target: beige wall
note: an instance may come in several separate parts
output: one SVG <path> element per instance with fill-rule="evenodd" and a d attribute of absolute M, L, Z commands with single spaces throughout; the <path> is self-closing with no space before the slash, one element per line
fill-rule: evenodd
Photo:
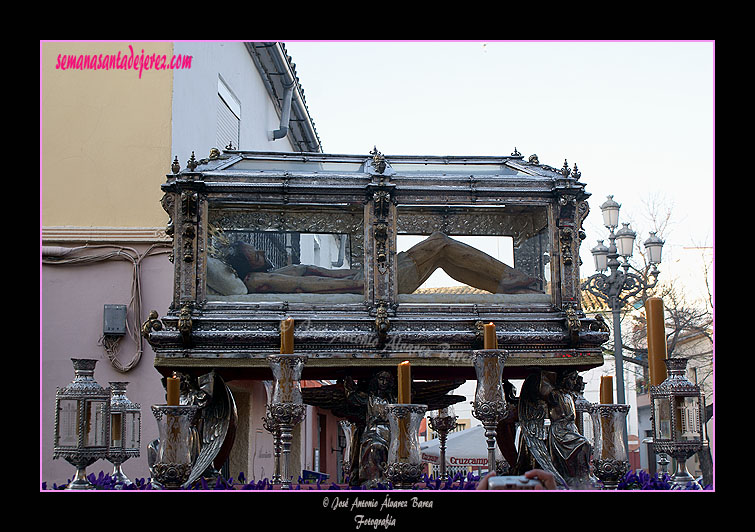
<path fill-rule="evenodd" d="M 166 226 L 167 216 L 159 204 L 162 194 L 159 188 L 170 168 L 171 124 L 172 70 L 145 70 L 140 75 L 138 70 L 84 70 L 56 68 L 59 55 L 98 54 L 131 54 L 130 44 L 134 55 L 154 54 L 172 56 L 172 43 L 98 43 L 53 42 L 41 44 L 41 150 L 42 224 L 44 228 L 60 226 L 133 228 Z"/>

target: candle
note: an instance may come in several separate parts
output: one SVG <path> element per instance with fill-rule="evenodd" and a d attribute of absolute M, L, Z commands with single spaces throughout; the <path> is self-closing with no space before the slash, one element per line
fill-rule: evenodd
<path fill-rule="evenodd" d="M 294 320 L 289 317 L 281 322 L 281 342 L 280 353 L 285 354 L 294 354 Z"/>
<path fill-rule="evenodd" d="M 613 376 L 601 376 L 600 389 L 600 404 L 613 404 Z"/>
<path fill-rule="evenodd" d="M 484 325 L 484 349 L 497 349 L 497 343 L 496 330 L 495 326 L 492 322 Z"/>
<path fill-rule="evenodd" d="M 601 454 L 601 459 L 608 459 L 613 457 L 614 453 L 614 446 L 613 444 L 615 436 L 614 434 L 615 428 L 612 417 L 605 417 L 601 415 L 600 419 L 602 447 Z M 613 376 L 601 376 L 600 389 L 600 404 L 613 404 Z"/>
<path fill-rule="evenodd" d="M 398 365 L 398 404 L 407 404 L 411 403 L 411 366 L 409 361 L 404 361 Z M 408 434 L 409 420 L 401 417 L 398 421 L 399 434 L 398 432 L 398 458 L 403 461 L 409 457 L 409 439 Z"/>
<path fill-rule="evenodd" d="M 648 360 L 650 379 L 650 385 L 655 386 L 659 385 L 667 378 L 667 369 L 665 363 L 667 356 L 667 348 L 664 323 L 664 311 L 662 299 L 657 297 L 651 297 L 646 300 L 645 307 L 646 311 L 647 327 Z"/>
<path fill-rule="evenodd" d="M 404 361 L 398 365 L 398 403 L 403 404 L 411 404 L 411 366 L 409 361 Z"/>
<path fill-rule="evenodd" d="M 167 406 L 179 406 L 180 388 L 180 380 L 174 371 L 173 376 L 167 378 L 166 388 L 167 390 Z"/>

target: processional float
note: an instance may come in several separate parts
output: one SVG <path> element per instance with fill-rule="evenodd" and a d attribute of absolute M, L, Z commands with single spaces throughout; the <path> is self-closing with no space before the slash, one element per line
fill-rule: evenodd
<path fill-rule="evenodd" d="M 579 285 L 579 252 L 589 197 L 577 166 L 551 167 L 515 151 L 509 156 L 387 156 L 375 149 L 368 155 L 254 152 L 226 148 L 198 161 L 193 153 L 183 170 L 175 163 L 162 186 L 162 205 L 170 218 L 166 233 L 173 241 L 174 291 L 166 316 L 151 313 L 142 330 L 155 353 L 155 368 L 164 376 L 185 375 L 187 389 L 204 390 L 197 378 L 207 375 L 214 389 L 185 402 L 200 405 L 192 430 L 197 444 L 191 453 L 194 466 L 182 486 L 217 472 L 233 446 L 235 407 L 229 381 L 276 382 L 266 407 L 264 425 L 274 439 L 281 477 L 292 477 L 297 468 L 286 470 L 292 448 L 289 428 L 297 425 L 308 408 L 320 408 L 349 423 L 349 482 L 369 486 L 388 482 L 407 487 L 416 476 L 415 432 L 426 412 L 440 410 L 466 399 L 450 393 L 467 380 L 477 380 L 473 414 L 485 425 L 489 451 L 496 443 L 507 455 L 508 468 L 518 466 L 511 428 L 526 404 L 502 391 L 511 381 L 546 372 L 546 381 L 557 389 L 565 373 L 585 371 L 603 364 L 601 345 L 609 338 L 606 324 L 583 313 Z M 290 319 L 296 340 L 295 353 L 281 353 L 281 324 Z M 426 288 L 423 284 L 436 270 L 444 270 L 458 287 Z M 411 374 L 407 386 L 401 385 L 400 363 L 407 361 Z M 495 325 L 495 344 L 485 345 L 485 324 Z M 284 376 L 284 360 L 295 360 L 294 367 Z M 307 380 L 319 380 L 324 386 L 300 385 Z M 287 385 L 293 395 L 282 398 Z"/>

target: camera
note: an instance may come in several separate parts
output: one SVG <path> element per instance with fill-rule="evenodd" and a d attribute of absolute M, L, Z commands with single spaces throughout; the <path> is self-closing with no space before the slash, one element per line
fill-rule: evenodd
<path fill-rule="evenodd" d="M 539 487 L 543 487 L 540 481 L 536 479 L 530 479 L 522 475 L 520 476 L 493 476 L 488 479 L 488 490 L 532 490 L 539 486 Z"/>

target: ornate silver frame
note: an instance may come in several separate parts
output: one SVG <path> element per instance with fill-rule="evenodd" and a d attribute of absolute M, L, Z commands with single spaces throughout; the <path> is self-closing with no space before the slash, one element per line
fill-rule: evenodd
<path fill-rule="evenodd" d="M 155 365 L 163 374 L 175 370 L 197 371 L 213 368 L 226 378 L 270 378 L 266 357 L 279 347 L 278 321 L 288 315 L 296 320 L 296 350 L 308 353 L 307 378 L 330 378 L 346 369 L 356 378 L 410 359 L 415 378 L 475 377 L 470 361 L 473 350 L 482 348 L 482 322 L 495 322 L 501 347 L 511 351 L 504 377 L 521 379 L 534 367 L 569 365 L 580 372 L 603 364 L 601 346 L 609 337 L 605 326 L 582 312 L 579 282 L 579 247 L 584 235 L 582 224 L 589 211 L 585 188 L 575 164 L 573 171 L 565 161 L 562 169 L 540 164 L 536 156 L 526 159 L 516 151 L 511 156 L 481 157 L 383 156 L 375 149 L 369 156 L 310 153 L 267 153 L 229 150 L 198 161 L 192 153 L 185 169 L 174 167 L 164 183 L 162 204 L 170 219 L 166 232 L 173 238 L 174 289 L 169 311 L 163 318 L 152 315 L 141 330 L 156 353 Z M 505 207 L 513 212 L 537 207 L 545 216 L 551 255 L 552 287 L 549 301 L 505 303 L 427 304 L 401 302 L 397 292 L 395 252 L 397 234 L 409 226 L 426 227 L 446 223 L 451 230 L 474 219 L 477 233 L 496 221 L 481 212 L 499 213 Z M 258 223 L 282 228 L 305 225 L 312 230 L 336 223 L 354 236 L 352 254 L 364 253 L 365 289 L 363 301 L 350 303 L 249 302 L 209 300 L 205 284 L 210 222 L 216 218 L 246 215 L 250 212 L 258 214 Z M 426 173 L 405 170 L 419 167 L 440 168 Z M 465 172 L 444 172 L 445 165 Z"/>

